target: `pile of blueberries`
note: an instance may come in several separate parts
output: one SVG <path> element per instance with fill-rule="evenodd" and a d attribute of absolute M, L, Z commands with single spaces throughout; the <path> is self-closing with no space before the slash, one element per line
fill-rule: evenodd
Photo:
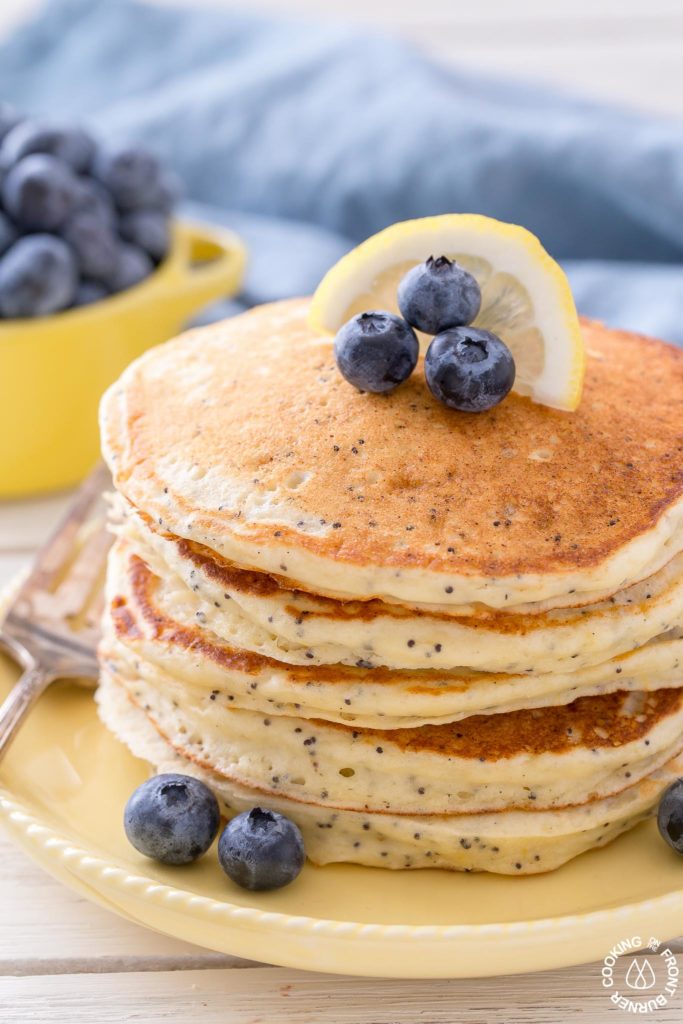
<path fill-rule="evenodd" d="M 170 241 L 170 215 L 178 194 L 177 179 L 145 148 L 135 145 L 108 148 L 100 145 L 83 128 L 52 126 L 22 117 L 14 109 L 0 103 L 0 318 L 42 317 L 72 307 L 88 305 L 137 284 L 151 274 L 168 252 Z"/>
<path fill-rule="evenodd" d="M 511 353 L 503 341 L 491 332 L 470 327 L 481 307 L 481 291 L 476 279 L 448 257 L 439 255 L 413 268 L 400 281 L 397 298 L 402 317 L 383 311 L 368 311 L 355 316 L 342 327 L 335 338 L 335 356 L 339 370 L 346 380 L 363 392 L 385 393 L 391 391 L 410 377 L 418 361 L 419 345 L 415 330 L 434 336 L 425 354 L 424 369 L 426 382 L 434 396 L 448 407 L 467 412 L 482 412 L 498 404 L 511 391 L 515 378 L 515 364 Z"/>
<path fill-rule="evenodd" d="M 189 864 L 206 852 L 212 844 L 220 828 L 220 812 L 217 799 L 209 787 L 194 777 L 175 773 L 165 773 L 151 778 L 138 787 L 127 802 L 124 812 L 124 827 L 128 840 L 141 853 L 160 862 L 173 865 Z M 220 834 L 217 850 L 220 865 L 231 880 L 245 889 L 256 891 L 278 889 L 290 883 L 301 873 L 305 859 L 303 838 L 297 825 L 285 816 L 271 810 L 255 807 L 231 819 Z"/>

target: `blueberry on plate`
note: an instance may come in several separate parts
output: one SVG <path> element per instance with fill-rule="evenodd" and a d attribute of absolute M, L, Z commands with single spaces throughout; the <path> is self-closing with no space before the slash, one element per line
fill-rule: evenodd
<path fill-rule="evenodd" d="M 75 307 L 79 307 L 93 304 L 102 300 L 110 294 L 101 282 L 87 279 L 82 279 L 78 286 L 72 305 Z"/>
<path fill-rule="evenodd" d="M 5 209 L 18 225 L 25 229 L 39 231 L 51 231 L 61 226 L 72 212 L 76 191 L 74 175 L 66 164 L 49 154 L 31 154 L 18 162 L 7 172 L 2 185 L 2 198 Z"/>
<path fill-rule="evenodd" d="M 99 216 L 83 212 L 75 212 L 62 227 L 60 234 L 73 250 L 82 276 L 101 281 L 108 281 L 116 274 L 120 258 L 121 241 L 116 237 L 109 224 Z"/>
<path fill-rule="evenodd" d="M 127 289 L 141 282 L 153 272 L 154 266 L 149 256 L 141 248 L 122 242 L 118 248 L 118 256 L 116 266 L 113 273 L 105 282 L 110 291 L 114 293 Z"/>
<path fill-rule="evenodd" d="M 152 259 L 156 263 L 161 262 L 167 253 L 170 245 L 169 217 L 161 210 L 144 209 L 129 212 L 121 216 L 119 224 L 119 230 L 122 238 L 144 250 Z"/>
<path fill-rule="evenodd" d="M 445 256 L 434 258 L 430 256 L 427 261 L 409 270 L 401 281 L 398 288 L 398 306 L 405 320 L 415 328 L 428 334 L 435 335 L 453 327 L 470 324 L 478 314 L 481 304 L 481 290 L 475 278 L 456 263 Z"/>
<path fill-rule="evenodd" d="M 89 168 L 95 153 L 95 143 L 91 136 L 80 127 L 55 127 L 27 120 L 18 124 L 8 132 L 3 141 L 0 153 L 0 165 L 10 166 L 27 156 L 34 153 L 50 154 L 67 164 L 76 172 L 84 172 Z"/>
<path fill-rule="evenodd" d="M 96 156 L 93 165 L 93 173 L 111 193 L 117 206 L 122 210 L 136 209 L 152 205 L 159 189 L 161 172 L 160 164 L 154 155 L 141 146 L 127 146 L 117 149 L 100 151 Z"/>
<path fill-rule="evenodd" d="M 32 317 L 50 314 L 70 306 L 76 293 L 78 278 L 76 262 L 71 250 L 63 240 L 47 234 L 27 235 L 15 242 L 0 259 L 0 313 L 7 318 Z"/>
<path fill-rule="evenodd" d="M 291 883 L 301 872 L 305 859 L 303 839 L 300 830 L 290 819 L 276 812 L 256 807 L 233 818 L 223 830 L 218 843 L 218 855 L 221 866 L 230 879 L 242 887 L 254 891 L 276 889 Z"/>
<path fill-rule="evenodd" d="M 425 356 L 424 367 L 426 381 L 431 392 L 440 401 L 449 407 L 460 411 L 477 412 L 488 410 L 503 400 L 512 388 L 515 378 L 515 363 L 509 349 L 497 336 L 487 331 L 466 327 L 456 327 L 440 333 L 432 340 Z"/>
<path fill-rule="evenodd" d="M 666 789 L 660 801 L 658 813 L 658 825 L 660 833 L 667 843 L 679 854 L 683 854 L 683 779 L 678 779 Z"/>
<path fill-rule="evenodd" d="M 359 314 L 344 324 L 335 337 L 334 352 L 338 368 L 345 379 L 361 391 L 377 393 L 389 392 L 409 378 L 418 362 L 419 344 L 414 331 L 403 319 L 389 312 L 371 311 Z"/>
<path fill-rule="evenodd" d="M 142 854 L 167 864 L 179 865 L 191 863 L 208 850 L 217 834 L 220 822 L 219 805 L 212 791 L 203 783 L 193 777 L 171 772 L 151 778 L 138 787 L 127 802 L 124 812 L 124 827 L 128 840 Z"/>

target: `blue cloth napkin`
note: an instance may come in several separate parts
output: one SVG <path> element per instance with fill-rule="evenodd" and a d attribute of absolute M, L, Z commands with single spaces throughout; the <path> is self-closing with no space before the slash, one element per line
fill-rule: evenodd
<path fill-rule="evenodd" d="M 680 124 L 604 106 L 548 90 L 436 66 L 407 43 L 336 24 L 294 18 L 283 20 L 209 9 L 149 7 L 131 0 L 52 0 L 38 18 L 0 46 L 0 95 L 28 111 L 58 119 L 80 117 L 101 135 L 143 140 L 179 170 L 196 211 L 239 228 L 253 250 L 243 305 L 312 290 L 323 272 L 352 244 L 395 220 L 448 211 L 475 211 L 527 225 L 568 269 L 581 311 L 611 323 L 683 343 L 683 136 Z"/>

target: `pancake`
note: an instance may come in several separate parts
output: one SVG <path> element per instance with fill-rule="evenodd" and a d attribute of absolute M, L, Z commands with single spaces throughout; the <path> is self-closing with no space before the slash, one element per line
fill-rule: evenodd
<path fill-rule="evenodd" d="M 590 600 L 575 593 L 540 602 L 524 604 L 498 610 L 489 609 L 480 604 L 449 605 L 399 603 L 394 601 L 334 599 L 296 588 L 295 584 L 283 575 L 244 569 L 225 559 L 207 547 L 169 533 L 118 495 L 109 495 L 112 527 L 146 561 L 161 575 L 168 573 L 179 576 L 195 592 L 205 591 L 210 601 L 220 598 L 227 591 L 254 620 L 282 623 L 282 630 L 291 629 L 291 639 L 301 639 L 298 619 L 304 619 L 308 630 L 312 626 L 324 629 L 327 621 L 336 635 L 337 625 L 352 617 L 371 620 L 381 615 L 393 615 L 395 624 L 410 620 L 406 612 L 429 613 L 441 618 L 477 617 L 483 619 L 499 615 L 535 615 L 559 608 L 581 609 L 612 597 L 611 590 L 591 595 Z M 317 632 L 313 638 L 319 643 Z"/>
<path fill-rule="evenodd" d="M 520 808 L 551 809 L 584 803 L 614 795 L 658 769 L 683 748 L 683 688 L 613 694 L 579 699 L 569 705 L 486 716 L 473 716 L 454 724 L 407 729 L 377 730 L 239 709 L 221 693 L 197 695 L 180 682 L 167 676 L 159 686 L 110 655 L 103 663 L 104 670 L 129 692 L 174 746 L 182 746 L 233 782 L 253 790 L 327 808 L 419 815 L 491 812 Z"/>
<path fill-rule="evenodd" d="M 225 569 L 205 552 L 174 558 L 174 552 L 189 542 L 163 538 L 139 527 L 132 534 L 132 547 L 159 575 L 158 603 L 183 621 L 201 621 L 218 636 L 253 652 L 266 654 L 291 664 L 342 664 L 351 666 L 450 670 L 459 667 L 512 674 L 574 671 L 623 654 L 670 630 L 683 620 L 683 552 L 652 577 L 592 606 L 534 614 L 495 613 L 461 618 L 411 610 L 374 601 L 345 603 L 307 599 L 290 605 L 288 594 L 262 574 Z"/>
<path fill-rule="evenodd" d="M 546 871 L 587 850 L 604 844 L 651 813 L 662 790 L 683 768 L 683 353 L 646 338 L 583 323 L 589 358 L 584 400 L 573 415 L 544 408 L 516 395 L 482 415 L 455 414 L 436 402 L 425 387 L 422 368 L 391 395 L 363 395 L 350 388 L 335 369 L 330 338 L 317 337 L 308 326 L 306 301 L 270 305 L 154 349 L 131 366 L 102 401 L 103 446 L 116 486 L 114 543 L 109 558 L 98 702 L 104 723 L 158 770 L 184 770 L 208 781 L 228 815 L 260 803 L 282 811 L 301 826 L 312 861 L 520 873 Z"/>
<path fill-rule="evenodd" d="M 473 603 L 501 609 L 562 596 L 614 593 L 655 574 L 683 549 L 683 476 L 680 451 L 683 398 L 683 352 L 658 342 L 584 322 L 588 367 L 583 399 L 576 413 L 560 413 L 513 394 L 491 411 L 477 415 L 453 414 L 429 395 L 420 366 L 408 382 L 389 395 L 359 394 L 343 380 L 334 365 L 331 339 L 315 336 L 306 322 L 306 301 L 267 305 L 223 323 L 202 328 L 152 350 L 131 366 L 102 400 L 103 449 L 119 492 L 172 535 L 202 544 L 241 567 L 282 574 L 302 589 L 327 596 L 457 606 Z"/>
<path fill-rule="evenodd" d="M 108 577 L 108 612 L 104 621 L 103 656 L 126 660 L 130 669 L 159 686 L 169 676 L 194 692 L 197 701 L 220 693 L 238 708 L 382 728 L 408 727 L 453 722 L 477 713 L 502 713 L 521 709 L 570 703 L 578 697 L 630 690 L 646 691 L 683 685 L 683 631 L 663 636 L 628 654 L 577 672 L 511 675 L 465 671 L 374 670 L 338 665 L 288 665 L 261 652 L 248 652 L 221 639 L 190 612 L 172 615 L 159 601 L 159 580 L 139 557 L 130 555 L 127 545 L 118 540 L 112 552 Z"/>
<path fill-rule="evenodd" d="M 279 811 L 297 822 L 302 831 L 308 857 L 315 863 L 347 862 L 392 869 L 439 868 L 463 871 L 486 871 L 504 874 L 532 874 L 552 870 L 585 851 L 603 846 L 651 814 L 661 793 L 683 770 L 683 758 L 673 760 L 642 781 L 609 798 L 560 811 L 512 811 L 501 814 L 409 817 L 367 812 L 333 811 L 253 791 L 225 779 L 181 746 L 176 750 L 152 723 L 146 713 L 130 699 L 126 690 L 104 671 L 97 693 L 98 710 L 104 723 L 137 756 L 153 764 L 158 772 L 174 771 L 192 775 L 204 781 L 218 797 L 224 814 L 229 817 L 257 804 Z"/>

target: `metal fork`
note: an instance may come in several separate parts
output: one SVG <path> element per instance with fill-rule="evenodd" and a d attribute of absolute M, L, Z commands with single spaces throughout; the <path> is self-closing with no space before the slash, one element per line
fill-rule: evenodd
<path fill-rule="evenodd" d="M 103 604 L 102 586 L 106 556 L 113 539 L 106 529 L 106 512 L 103 493 L 112 484 L 108 470 L 101 465 L 88 477 L 59 527 L 38 554 L 32 570 L 20 588 L 0 625 L 0 645 L 23 667 L 23 673 L 0 708 L 0 758 L 2 757 L 31 708 L 50 684 L 59 679 L 96 679 L 98 674 L 96 651 L 99 635 L 99 621 Z"/>

